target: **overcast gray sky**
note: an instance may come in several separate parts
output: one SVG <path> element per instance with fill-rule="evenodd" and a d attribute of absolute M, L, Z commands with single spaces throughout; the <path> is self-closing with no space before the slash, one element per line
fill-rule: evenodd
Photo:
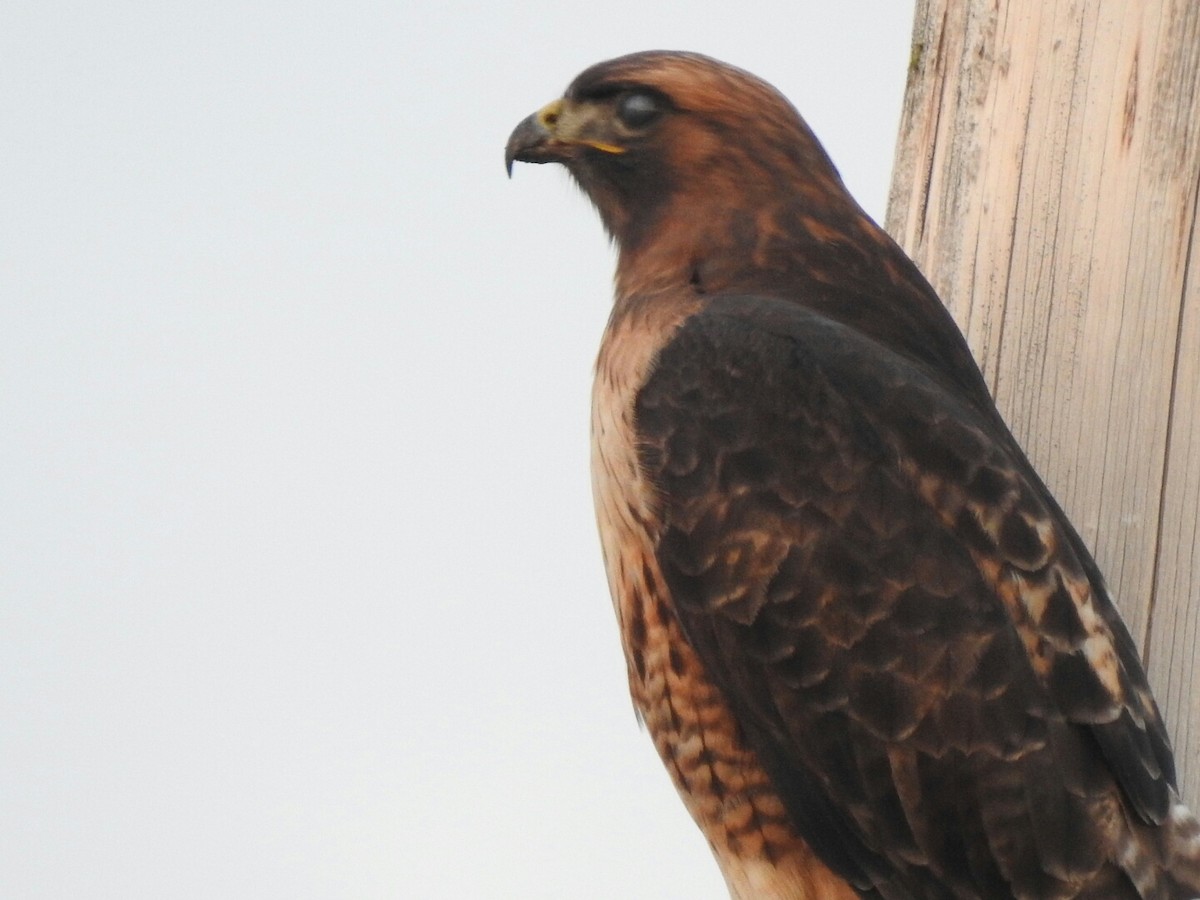
<path fill-rule="evenodd" d="M 502 149 L 509 130 L 591 62 L 657 47 L 700 50 L 773 81 L 808 118 L 867 210 L 882 219 L 909 52 L 912 0 L 754 3 L 255 3 L 7 2 L 0 12 L 0 894 L 6 898 L 118 897 L 457 898 L 724 898 L 720 875 L 633 716 L 594 530 L 587 465 L 590 368 L 609 305 L 612 259 L 597 218 L 560 169 L 522 166 L 506 181 Z"/>

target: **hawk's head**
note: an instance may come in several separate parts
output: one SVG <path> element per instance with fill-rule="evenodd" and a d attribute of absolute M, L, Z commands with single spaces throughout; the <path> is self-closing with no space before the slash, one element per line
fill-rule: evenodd
<path fill-rule="evenodd" d="M 745 71 L 698 54 L 650 50 L 594 65 L 579 75 L 563 95 L 520 123 L 507 141 L 506 161 L 510 171 L 513 161 L 563 163 L 597 207 L 607 229 L 623 250 L 636 248 L 662 222 L 697 218 L 738 228 L 737 215 L 757 217 L 788 199 L 813 209 L 845 211 L 850 200 L 830 160 L 792 105 L 772 86 Z M 771 230 L 766 222 L 745 221 L 740 232 Z"/>

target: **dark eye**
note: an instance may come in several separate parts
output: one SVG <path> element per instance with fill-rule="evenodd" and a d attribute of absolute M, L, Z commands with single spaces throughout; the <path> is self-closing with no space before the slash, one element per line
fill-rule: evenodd
<path fill-rule="evenodd" d="M 640 129 L 651 123 L 661 112 L 662 108 L 658 99 L 651 94 L 636 92 L 632 92 L 624 95 L 617 101 L 616 112 L 619 119 L 627 128 Z"/>

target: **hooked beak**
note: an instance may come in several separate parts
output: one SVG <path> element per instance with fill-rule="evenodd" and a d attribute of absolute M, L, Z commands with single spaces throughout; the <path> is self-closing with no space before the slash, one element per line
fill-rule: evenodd
<path fill-rule="evenodd" d="M 562 158 L 552 151 L 557 142 L 553 131 L 563 104 L 561 99 L 549 104 L 520 122 L 509 137 L 505 150 L 505 163 L 508 176 L 512 175 L 513 163 L 517 161 L 536 163 L 552 162 Z"/>
<path fill-rule="evenodd" d="M 566 162 L 587 148 L 609 154 L 625 153 L 624 148 L 588 135 L 593 128 L 580 119 L 578 111 L 566 110 L 566 103 L 562 98 L 552 102 L 520 122 L 509 137 L 505 150 L 506 170 L 510 178 L 515 161 L 535 163 Z"/>

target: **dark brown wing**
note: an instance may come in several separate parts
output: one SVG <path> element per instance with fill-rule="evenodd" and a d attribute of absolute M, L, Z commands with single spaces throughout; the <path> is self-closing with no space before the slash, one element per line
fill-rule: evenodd
<path fill-rule="evenodd" d="M 887 896 L 1063 896 L 1110 864 L 1127 807 L 1146 822 L 1163 820 L 1174 776 L 1168 743 L 1135 652 L 1077 539 L 996 417 L 958 400 L 952 390 L 876 342 L 792 303 L 742 297 L 716 299 L 678 330 L 637 399 L 636 418 L 643 465 L 658 489 L 664 527 L 656 550 L 683 628 L 733 708 L 803 834 L 830 865 L 864 889 Z"/>

